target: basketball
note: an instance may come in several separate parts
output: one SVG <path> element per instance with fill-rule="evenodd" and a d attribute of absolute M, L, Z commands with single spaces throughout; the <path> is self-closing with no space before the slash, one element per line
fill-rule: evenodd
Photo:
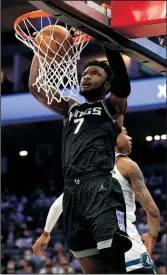
<path fill-rule="evenodd" d="M 73 44 L 73 40 L 71 35 L 66 28 L 61 27 L 63 26 L 55 25 L 51 25 L 41 29 L 41 30 L 37 35 L 35 39 L 35 43 L 39 46 L 35 48 L 39 53 L 40 56 L 45 57 L 48 63 L 51 63 L 54 58 L 55 58 L 58 63 L 59 63 L 68 51 L 68 55 L 72 55 L 72 50 L 70 50 L 70 49 Z"/>

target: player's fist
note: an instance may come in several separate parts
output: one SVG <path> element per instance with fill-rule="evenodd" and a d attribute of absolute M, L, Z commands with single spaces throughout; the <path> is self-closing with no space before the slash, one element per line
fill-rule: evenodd
<path fill-rule="evenodd" d="M 141 240 L 143 241 L 145 246 L 146 246 L 147 252 L 151 255 L 153 251 L 156 241 L 156 237 L 152 237 L 149 233 L 146 233 L 141 236 Z"/>
<path fill-rule="evenodd" d="M 49 241 L 50 241 L 50 233 L 44 232 L 43 233 L 36 241 L 32 247 L 33 251 L 35 255 L 36 256 L 40 257 L 44 255 L 44 250 L 42 249 L 46 249 Z"/>
<path fill-rule="evenodd" d="M 73 27 L 72 30 L 74 32 L 74 36 L 79 36 L 83 34 L 83 32 Z"/>

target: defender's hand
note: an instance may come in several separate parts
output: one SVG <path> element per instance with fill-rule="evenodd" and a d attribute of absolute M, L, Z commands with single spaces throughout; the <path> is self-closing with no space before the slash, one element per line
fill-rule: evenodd
<path fill-rule="evenodd" d="M 44 232 L 43 233 L 36 241 L 32 247 L 33 251 L 35 255 L 36 256 L 40 257 L 44 255 L 44 250 L 42 249 L 46 249 L 48 245 L 48 241 L 49 243 L 51 236 L 50 238 L 50 233 Z"/>
<path fill-rule="evenodd" d="M 141 240 L 143 241 L 145 246 L 146 246 L 147 252 L 151 255 L 153 251 L 156 241 L 156 237 L 152 237 L 149 233 L 146 233 L 141 236 Z"/>

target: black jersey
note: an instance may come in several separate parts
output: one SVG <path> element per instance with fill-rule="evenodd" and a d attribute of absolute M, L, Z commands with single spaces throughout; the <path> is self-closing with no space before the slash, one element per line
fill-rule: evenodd
<path fill-rule="evenodd" d="M 118 134 L 120 134 L 121 131 L 116 122 L 113 121 L 111 117 L 108 113 L 104 104 L 102 101 L 98 101 L 94 103 L 85 103 L 78 105 L 73 106 L 69 112 L 68 119 L 63 131 L 62 142 L 62 162 L 64 178 L 77 178 L 88 174 L 99 172 L 111 171 L 114 167 L 115 159 L 115 147 Z"/>

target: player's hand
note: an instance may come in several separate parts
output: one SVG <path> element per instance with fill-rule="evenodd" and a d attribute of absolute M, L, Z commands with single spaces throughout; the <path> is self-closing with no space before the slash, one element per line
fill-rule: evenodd
<path fill-rule="evenodd" d="M 38 32 L 33 32 L 34 33 L 32 34 L 35 38 L 37 36 Z"/>
<path fill-rule="evenodd" d="M 33 252 L 35 255 L 36 256 L 40 257 L 44 255 L 44 250 L 42 249 L 46 249 L 48 245 L 48 241 L 49 243 L 51 236 L 50 238 L 50 233 L 48 233 L 44 231 L 42 235 L 38 238 L 32 247 L 33 251 Z"/>
<path fill-rule="evenodd" d="M 147 252 L 151 255 L 153 251 L 156 241 L 156 237 L 153 237 L 149 234 L 151 233 L 146 233 L 141 236 L 141 240 L 143 241 L 145 246 L 146 246 Z"/>
<path fill-rule="evenodd" d="M 83 34 L 83 32 L 79 30 L 77 30 L 77 29 L 73 27 L 72 29 L 74 33 L 74 36 L 79 36 Z"/>

